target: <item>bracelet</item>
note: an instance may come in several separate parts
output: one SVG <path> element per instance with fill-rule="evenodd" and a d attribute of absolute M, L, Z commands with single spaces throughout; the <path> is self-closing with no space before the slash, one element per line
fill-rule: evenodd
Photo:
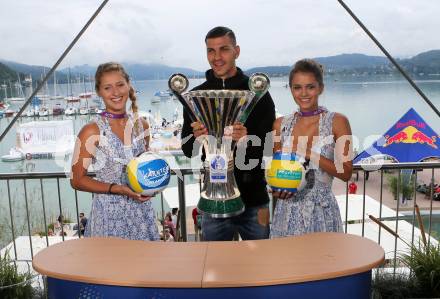
<path fill-rule="evenodd" d="M 111 183 L 109 186 L 107 193 L 109 194 L 113 194 L 111 190 L 114 185 L 117 185 L 115 183 Z"/>
<path fill-rule="evenodd" d="M 308 159 L 306 158 L 303 164 L 304 168 L 307 169 L 308 168 L 310 163 L 310 159 Z"/>

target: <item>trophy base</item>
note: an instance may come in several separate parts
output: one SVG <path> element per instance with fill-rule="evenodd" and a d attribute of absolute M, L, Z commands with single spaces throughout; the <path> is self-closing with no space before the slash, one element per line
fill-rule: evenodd
<path fill-rule="evenodd" d="M 214 218 L 227 218 L 231 217 L 236 216 L 244 212 L 245 208 L 240 196 L 232 199 L 222 200 L 217 200 L 209 199 L 201 197 L 197 206 L 198 210 L 209 215 Z"/>

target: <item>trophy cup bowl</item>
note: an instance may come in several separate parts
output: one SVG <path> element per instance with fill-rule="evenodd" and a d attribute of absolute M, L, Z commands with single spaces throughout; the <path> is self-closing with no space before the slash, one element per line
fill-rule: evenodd
<path fill-rule="evenodd" d="M 206 159 L 203 164 L 204 170 L 204 175 L 200 200 L 197 207 L 200 212 L 209 214 L 212 218 L 227 218 L 241 214 L 245 208 L 234 177 L 234 150 L 237 143 L 230 137 L 224 136 L 234 123 L 239 122 L 244 124 L 253 109 L 261 98 L 268 90 L 270 83 L 269 79 L 265 74 L 257 73 L 249 78 L 249 90 L 196 90 L 185 92 L 189 84 L 188 80 L 183 74 L 175 74 L 171 76 L 168 83 L 170 89 L 180 102 L 189 115 L 192 122 L 196 121 L 202 123 L 208 131 L 208 135 L 200 140 L 206 153 Z"/>

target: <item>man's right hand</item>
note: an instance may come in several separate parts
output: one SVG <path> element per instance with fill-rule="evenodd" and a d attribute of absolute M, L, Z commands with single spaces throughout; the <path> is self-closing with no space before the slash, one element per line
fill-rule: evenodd
<path fill-rule="evenodd" d="M 195 138 L 197 138 L 201 136 L 206 135 L 208 134 L 208 130 L 206 129 L 204 125 L 199 122 L 194 122 L 190 124 L 193 130 L 193 134 Z"/>

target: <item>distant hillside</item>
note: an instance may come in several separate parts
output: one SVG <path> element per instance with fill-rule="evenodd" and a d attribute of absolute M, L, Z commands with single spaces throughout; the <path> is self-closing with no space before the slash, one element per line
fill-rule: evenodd
<path fill-rule="evenodd" d="M 141 80 L 164 79 L 168 79 L 172 74 L 176 73 L 180 73 L 184 74 L 189 77 L 197 77 L 204 76 L 204 72 L 197 71 L 189 68 L 177 67 L 168 66 L 159 64 L 124 64 L 127 71 L 134 80 Z"/>
<path fill-rule="evenodd" d="M 192 78 L 204 76 L 204 72 L 200 72 L 189 68 L 175 67 L 158 64 L 136 64 L 122 63 L 133 80 L 144 80 L 167 79 L 174 73 L 182 73 Z M 23 80 L 25 75 L 31 75 L 35 86 L 50 69 L 49 67 L 23 64 L 0 59 L 0 63 L 4 63 L 3 68 L 0 68 L 0 80 L 10 81 L 13 82 L 17 81 L 17 72 L 20 73 L 21 80 Z M 80 82 L 80 80 L 94 80 L 94 76 L 97 68 L 97 66 L 83 65 L 75 66 L 68 68 L 61 69 L 56 72 L 56 78 L 58 83 L 67 83 L 69 75 L 71 82 Z M 53 75 L 48 81 L 49 83 L 53 83 Z"/>
<path fill-rule="evenodd" d="M 292 67 L 290 66 L 269 66 L 265 67 L 257 67 L 245 70 L 244 72 L 248 75 L 259 72 L 262 72 L 269 75 L 274 77 L 278 76 L 282 76 L 289 73 Z"/>
<path fill-rule="evenodd" d="M 204 76 L 204 72 L 200 72 L 189 68 L 166 66 L 168 65 L 154 64 L 135 64 L 123 63 L 126 70 L 134 80 L 144 80 L 167 79 L 174 73 L 182 73 L 190 77 L 197 77 Z M 17 76 L 14 72 L 19 72 L 21 75 L 21 79 L 23 79 L 25 74 L 31 74 L 33 81 L 36 82 L 40 81 L 43 77 L 50 69 L 49 67 L 23 64 L 4 60 L 0 60 L 2 62 L 8 67 L 13 70 L 12 76 L 6 76 L 5 79 L 15 81 L 17 80 Z M 71 81 L 78 81 L 84 77 L 86 81 L 90 79 L 93 80 L 97 67 L 86 64 L 83 65 L 75 66 L 68 68 L 61 69 L 56 72 L 56 78 L 58 83 L 66 83 L 70 74 Z M 49 83 L 53 83 L 53 77 L 49 79 Z"/>
<path fill-rule="evenodd" d="M 325 73 L 332 73 L 363 68 L 372 68 L 387 64 L 389 60 L 385 57 L 377 56 L 370 56 L 363 54 L 358 54 L 344 54 L 333 56 L 323 57 L 319 57 L 313 58 L 324 66 Z M 289 74 L 293 66 L 282 65 L 284 66 L 271 66 L 257 67 L 246 70 L 245 73 L 250 74 L 257 72 L 262 72 L 267 74 L 272 77 L 285 76 Z"/>
<path fill-rule="evenodd" d="M 440 50 L 432 50 L 430 51 L 421 53 L 409 59 L 403 61 L 408 61 L 414 64 L 422 65 L 430 67 L 440 67 Z"/>
<path fill-rule="evenodd" d="M 324 65 L 325 72 L 329 75 L 350 77 L 355 76 L 394 75 L 397 71 L 394 66 L 390 63 L 386 57 L 376 56 L 370 56 L 362 54 L 353 53 L 326 57 L 320 57 L 314 58 Z M 143 80 L 168 79 L 171 74 L 181 72 L 189 77 L 204 78 L 204 72 L 197 71 L 189 68 L 168 66 L 159 64 L 122 63 L 133 80 Z M 440 50 L 433 50 L 421 53 L 409 59 L 398 59 L 399 62 L 412 76 L 417 78 L 434 74 L 440 74 Z M 27 74 L 31 74 L 34 82 L 41 80 L 43 73 L 47 73 L 50 68 L 42 66 L 27 65 L 0 59 L 0 80 L 9 80 L 12 82 L 17 80 L 17 76 L 16 72 L 20 73 L 21 80 Z M 80 78 L 93 79 L 97 66 L 91 66 L 86 64 L 62 69 L 57 72 L 57 81 L 61 83 L 67 82 L 69 72 L 72 81 L 78 81 Z M 244 71 L 249 74 L 257 72 L 263 72 L 273 77 L 288 75 L 292 66 L 288 65 L 286 66 L 268 66 L 251 68 Z M 48 81 L 53 83 L 53 77 Z"/>
<path fill-rule="evenodd" d="M 326 73 L 331 73 L 362 68 L 372 68 L 387 64 L 388 62 L 387 57 L 374 56 L 370 56 L 362 54 L 358 54 L 344 54 L 333 56 L 325 57 L 321 57 L 313 58 L 323 65 Z M 293 66 L 276 66 L 258 67 L 249 69 L 245 71 L 248 74 L 259 72 L 263 72 L 269 75 L 274 77 L 279 76 L 285 76 L 289 73 Z"/>
<path fill-rule="evenodd" d="M 21 80 L 23 80 L 25 75 L 32 75 L 33 82 L 37 82 L 43 78 L 43 74 L 47 74 L 51 68 L 45 66 L 29 65 L 0 59 L 0 62 L 4 64 L 14 71 L 20 73 Z M 67 82 L 67 76 L 58 71 L 56 72 L 57 82 L 62 83 Z M 10 79 L 15 81 L 18 79 L 16 74 Z M 49 78 L 49 83 L 53 82 L 53 78 Z"/>
<path fill-rule="evenodd" d="M 125 69 L 133 80 L 145 80 L 164 79 L 168 79 L 172 74 L 177 73 L 182 73 L 190 77 L 196 76 L 197 77 L 203 75 L 204 73 L 188 68 L 176 67 L 169 66 L 160 64 L 138 64 L 122 63 Z M 71 73 L 79 73 L 94 76 L 97 68 L 97 66 L 91 66 L 86 64 L 84 65 L 71 67 L 70 69 Z M 62 69 L 61 72 L 67 73 L 69 69 Z"/>
<path fill-rule="evenodd" d="M 17 73 L 13 70 L 4 64 L 0 62 L 0 82 L 3 83 L 3 81 L 7 81 L 12 79 L 13 78 L 17 79 Z"/>
<path fill-rule="evenodd" d="M 440 50 L 431 50 L 433 51 L 424 52 L 417 55 L 409 59 L 405 59 L 400 61 L 401 65 L 407 70 L 413 73 L 424 74 L 440 74 Z"/>
<path fill-rule="evenodd" d="M 325 70 L 331 70 L 335 71 L 343 69 L 348 69 L 370 67 L 375 67 L 381 65 L 387 64 L 389 60 L 385 57 L 377 56 L 370 56 L 362 54 L 358 54 L 354 53 L 355 54 L 343 54 L 334 56 L 324 57 L 319 57 L 315 58 L 318 62 L 325 66 Z"/>
<path fill-rule="evenodd" d="M 361 76 L 384 75 L 392 75 L 397 74 L 397 70 L 386 57 L 376 56 L 370 56 L 362 54 L 344 54 L 326 57 L 319 57 L 313 58 L 323 65 L 326 74 L 340 76 Z M 397 59 L 404 69 L 414 77 L 421 77 L 433 74 L 440 74 L 440 50 L 433 50 L 421 53 L 409 59 Z M 252 68 L 244 72 L 249 74 L 255 72 L 263 72 L 271 76 L 287 76 L 293 66 L 268 66 L 264 67 Z"/>
<path fill-rule="evenodd" d="M 74 67 L 60 69 L 60 73 L 61 72 L 67 75 L 68 75 L 70 71 L 71 76 L 72 75 L 78 74 L 82 74 L 86 75 L 86 77 L 92 76 L 93 77 L 96 71 L 97 67 L 98 66 L 91 66 L 87 64 L 83 64 L 85 65 L 72 66 Z"/>

